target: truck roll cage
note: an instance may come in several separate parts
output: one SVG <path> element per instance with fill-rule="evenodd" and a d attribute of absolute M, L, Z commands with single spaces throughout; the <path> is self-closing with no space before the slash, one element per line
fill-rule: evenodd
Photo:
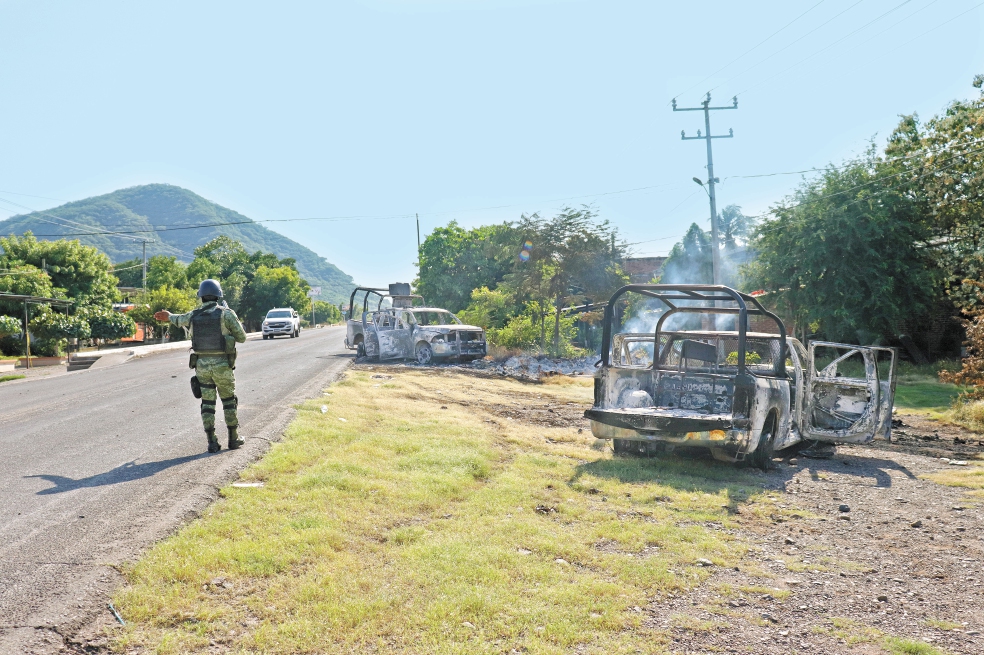
<path fill-rule="evenodd" d="M 418 307 L 424 304 L 424 299 L 421 295 L 410 294 L 410 284 L 391 284 L 388 289 L 382 288 L 359 287 L 355 288 L 350 296 L 349 310 L 347 319 L 352 320 L 356 314 L 354 301 L 358 292 L 364 292 L 363 305 L 361 317 L 370 311 L 370 294 L 379 297 L 374 311 L 381 311 L 383 301 L 387 298 L 392 298 L 394 308 L 412 308 L 415 300 L 420 300 Z"/>
<path fill-rule="evenodd" d="M 756 298 L 723 285 L 665 284 L 630 284 L 617 289 L 605 307 L 601 348 L 601 364 L 606 367 L 611 365 L 613 329 L 619 299 L 624 295 L 631 292 L 659 300 L 669 308 L 658 320 L 654 334 L 654 343 L 658 344 L 663 325 L 670 316 L 680 313 L 737 315 L 738 349 L 738 376 L 746 375 L 746 335 L 748 331 L 748 316 L 753 315 L 765 316 L 775 322 L 780 340 L 780 355 L 777 373 L 779 377 L 786 377 L 785 362 L 787 354 L 786 333 L 785 326 L 777 315 L 765 309 Z M 701 306 L 675 304 L 681 302 L 702 302 Z M 655 352 L 653 361 L 658 361 L 659 353 Z M 715 306 L 715 303 L 728 303 L 722 306 Z"/>

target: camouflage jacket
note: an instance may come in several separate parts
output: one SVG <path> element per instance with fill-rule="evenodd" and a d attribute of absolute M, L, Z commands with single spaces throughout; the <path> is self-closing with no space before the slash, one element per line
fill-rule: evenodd
<path fill-rule="evenodd" d="M 221 331 L 223 335 L 232 336 L 237 343 L 242 343 L 246 341 L 246 334 L 244 329 L 237 316 L 233 310 L 227 307 L 222 307 L 222 316 Z M 195 310 L 182 314 L 171 315 L 170 319 L 170 323 L 178 327 L 185 328 L 188 332 L 189 336 L 192 336 L 192 332 L 191 321 L 194 311 L 203 308 L 207 309 L 216 305 L 216 302 L 208 302 L 203 304 Z"/>

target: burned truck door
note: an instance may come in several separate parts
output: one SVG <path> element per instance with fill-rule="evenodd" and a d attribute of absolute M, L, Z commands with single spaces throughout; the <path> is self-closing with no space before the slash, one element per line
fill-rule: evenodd
<path fill-rule="evenodd" d="M 804 438 L 843 443 L 866 443 L 876 437 L 885 438 L 889 437 L 891 410 L 894 395 L 895 353 L 889 349 L 824 342 L 812 342 L 809 349 L 806 390 L 802 422 Z M 886 365 L 879 366 L 879 354 L 890 356 Z M 887 429 L 883 426 L 888 416 Z"/>
<path fill-rule="evenodd" d="M 373 313 L 373 321 L 379 346 L 379 361 L 409 357 L 408 345 L 410 341 L 410 327 L 392 311 L 381 311 Z"/>

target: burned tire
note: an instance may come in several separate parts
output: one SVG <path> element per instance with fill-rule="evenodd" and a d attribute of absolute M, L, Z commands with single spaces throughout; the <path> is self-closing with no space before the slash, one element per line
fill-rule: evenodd
<path fill-rule="evenodd" d="M 366 355 L 366 351 L 364 342 L 360 341 L 356 345 L 356 354 L 357 358 L 364 358 Z"/>
<path fill-rule="evenodd" d="M 426 343 L 421 343 L 417 345 L 415 352 L 416 360 L 419 364 L 425 365 L 431 363 L 433 356 L 433 352 L 430 345 Z"/>
<path fill-rule="evenodd" d="M 749 465 L 756 467 L 764 471 L 770 469 L 774 452 L 776 426 L 775 415 L 768 418 L 760 436 L 758 445 L 748 461 Z"/>

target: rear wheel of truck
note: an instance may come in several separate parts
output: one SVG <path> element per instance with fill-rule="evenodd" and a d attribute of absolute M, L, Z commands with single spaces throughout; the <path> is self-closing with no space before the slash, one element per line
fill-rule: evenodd
<path fill-rule="evenodd" d="M 767 420 L 760 436 L 758 445 L 749 460 L 749 464 L 763 470 L 769 470 L 774 454 L 774 444 L 776 428 L 775 416 L 771 415 Z"/>
<path fill-rule="evenodd" d="M 431 363 L 433 357 L 433 353 L 430 345 L 425 343 L 421 343 L 416 346 L 415 354 L 417 362 L 425 365 Z"/>

